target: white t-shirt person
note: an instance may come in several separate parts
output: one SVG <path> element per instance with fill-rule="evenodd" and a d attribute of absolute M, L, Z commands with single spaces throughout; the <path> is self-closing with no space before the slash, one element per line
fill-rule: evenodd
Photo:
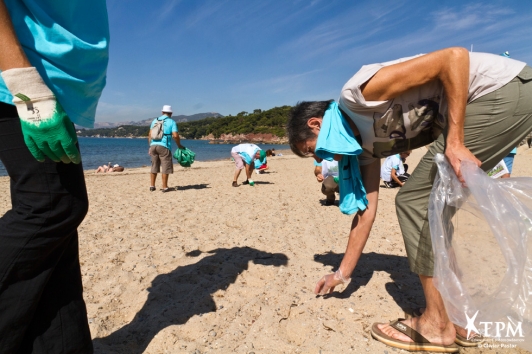
<path fill-rule="evenodd" d="M 393 168 L 396 170 L 396 175 L 399 176 L 404 174 L 404 168 L 403 163 L 399 155 L 400 154 L 396 154 L 388 157 L 385 159 L 381 167 L 381 179 L 386 182 L 391 182 L 392 180 L 391 173 Z"/>
<path fill-rule="evenodd" d="M 330 176 L 334 177 L 338 177 L 339 173 L 338 166 L 338 162 L 336 161 L 330 161 L 324 160 L 320 163 L 314 161 L 314 165 L 317 166 L 321 166 L 322 170 L 321 169 L 321 173 L 324 179 L 325 179 Z"/>
<path fill-rule="evenodd" d="M 251 164 L 257 151 L 261 150 L 257 145 L 248 143 L 243 143 L 245 144 L 240 144 L 233 147 L 231 151 L 233 153 L 238 153 L 244 160 L 246 164 Z"/>

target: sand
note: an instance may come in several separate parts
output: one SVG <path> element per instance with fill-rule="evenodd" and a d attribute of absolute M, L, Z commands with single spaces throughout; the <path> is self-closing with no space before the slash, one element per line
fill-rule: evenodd
<path fill-rule="evenodd" d="M 370 238 L 350 283 L 326 298 L 313 295 L 315 283 L 339 265 L 345 248 L 352 217 L 341 214 L 336 206 L 325 206 L 319 183 L 314 178 L 312 160 L 299 158 L 284 150 L 284 155 L 269 158 L 270 173 L 254 176 L 256 186 L 231 187 L 234 165 L 231 161 L 197 162 L 189 170 L 178 167 L 170 179 L 169 186 L 177 186 L 177 190 L 169 193 L 149 192 L 149 168 L 127 169 L 124 173 L 96 174 L 87 170 L 86 177 L 91 209 L 79 229 L 80 253 L 88 315 L 96 353 L 345 353 L 349 352 L 374 353 L 400 352 L 370 338 L 370 327 L 373 322 L 384 322 L 403 316 L 403 309 L 425 306 L 418 277 L 409 271 L 403 242 L 394 209 L 394 198 L 398 189 L 381 189 L 378 214 Z M 514 164 L 514 176 L 531 175 L 532 151 L 521 147 Z M 1 177 L 0 213 L 9 209 L 9 178 Z M 407 161 L 412 170 L 424 152 L 424 148 L 415 151 Z M 510 353 L 516 350 L 481 350 L 487 353 Z M 478 353 L 479 349 L 463 349 L 461 353 Z"/>

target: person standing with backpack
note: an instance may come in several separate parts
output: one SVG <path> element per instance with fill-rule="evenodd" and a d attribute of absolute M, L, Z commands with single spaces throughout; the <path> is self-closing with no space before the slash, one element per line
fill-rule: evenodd
<path fill-rule="evenodd" d="M 168 105 L 164 105 L 162 111 L 162 115 L 154 119 L 151 124 L 148 136 L 149 148 L 149 152 L 152 164 L 150 178 L 151 180 L 150 191 L 156 191 L 155 184 L 158 173 L 162 172 L 162 192 L 167 192 L 171 190 L 168 187 L 168 180 L 169 174 L 173 174 L 173 165 L 171 149 L 171 137 L 176 143 L 179 149 L 184 149 L 184 146 L 181 145 L 176 122 L 171 118 L 172 112 L 172 108 Z"/>

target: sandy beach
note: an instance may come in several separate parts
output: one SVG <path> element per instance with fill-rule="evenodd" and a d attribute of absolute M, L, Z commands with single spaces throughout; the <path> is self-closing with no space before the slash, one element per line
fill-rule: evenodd
<path fill-rule="evenodd" d="M 340 213 L 337 206 L 325 206 L 319 183 L 314 178 L 312 160 L 299 158 L 284 150 L 283 155 L 269 158 L 270 169 L 267 174 L 253 175 L 256 186 L 231 187 L 234 165 L 230 160 L 195 163 L 189 170 L 177 166 L 168 183 L 178 189 L 168 193 L 149 192 L 149 168 L 127 169 L 122 173 L 96 174 L 92 171 L 85 172 L 91 208 L 79 229 L 81 265 L 89 320 L 96 353 L 349 353 L 385 353 L 400 352 L 372 339 L 370 333 L 372 322 L 385 322 L 403 316 L 403 309 L 424 306 L 423 293 L 417 276 L 410 272 L 394 208 L 394 198 L 399 189 L 381 189 L 377 218 L 363 255 L 349 284 L 328 297 L 316 297 L 313 292 L 316 282 L 339 265 L 345 250 L 352 217 Z M 513 176 L 532 176 L 532 150 L 521 147 L 515 159 Z M 2 214 L 10 208 L 9 177 L 0 177 L 0 210 Z M 515 349 L 476 349 L 462 349 L 461 353 L 516 353 Z M 407 161 L 412 170 L 426 150 L 422 148 L 414 151 Z M 160 175 L 156 187 L 161 186 Z M 245 178 L 242 172 L 239 183 Z"/>

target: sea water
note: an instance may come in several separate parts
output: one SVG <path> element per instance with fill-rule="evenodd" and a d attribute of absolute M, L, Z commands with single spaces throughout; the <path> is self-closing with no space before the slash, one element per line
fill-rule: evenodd
<path fill-rule="evenodd" d="M 82 161 L 84 170 L 96 169 L 97 167 L 111 162 L 112 165 L 117 164 L 126 168 L 133 168 L 151 165 L 148 142 L 147 138 L 101 138 L 79 137 L 79 144 L 82 157 Z M 182 139 L 180 143 L 196 153 L 196 161 L 205 161 L 227 159 L 231 158 L 230 151 L 234 145 L 228 144 L 209 144 L 209 141 L 203 140 L 188 140 Z M 277 150 L 284 149 L 289 149 L 289 145 L 265 144 L 257 144 L 261 149 L 265 150 L 273 148 Z M 6 176 L 7 172 L 0 162 L 0 176 Z M 172 140 L 172 153 L 177 147 Z"/>

